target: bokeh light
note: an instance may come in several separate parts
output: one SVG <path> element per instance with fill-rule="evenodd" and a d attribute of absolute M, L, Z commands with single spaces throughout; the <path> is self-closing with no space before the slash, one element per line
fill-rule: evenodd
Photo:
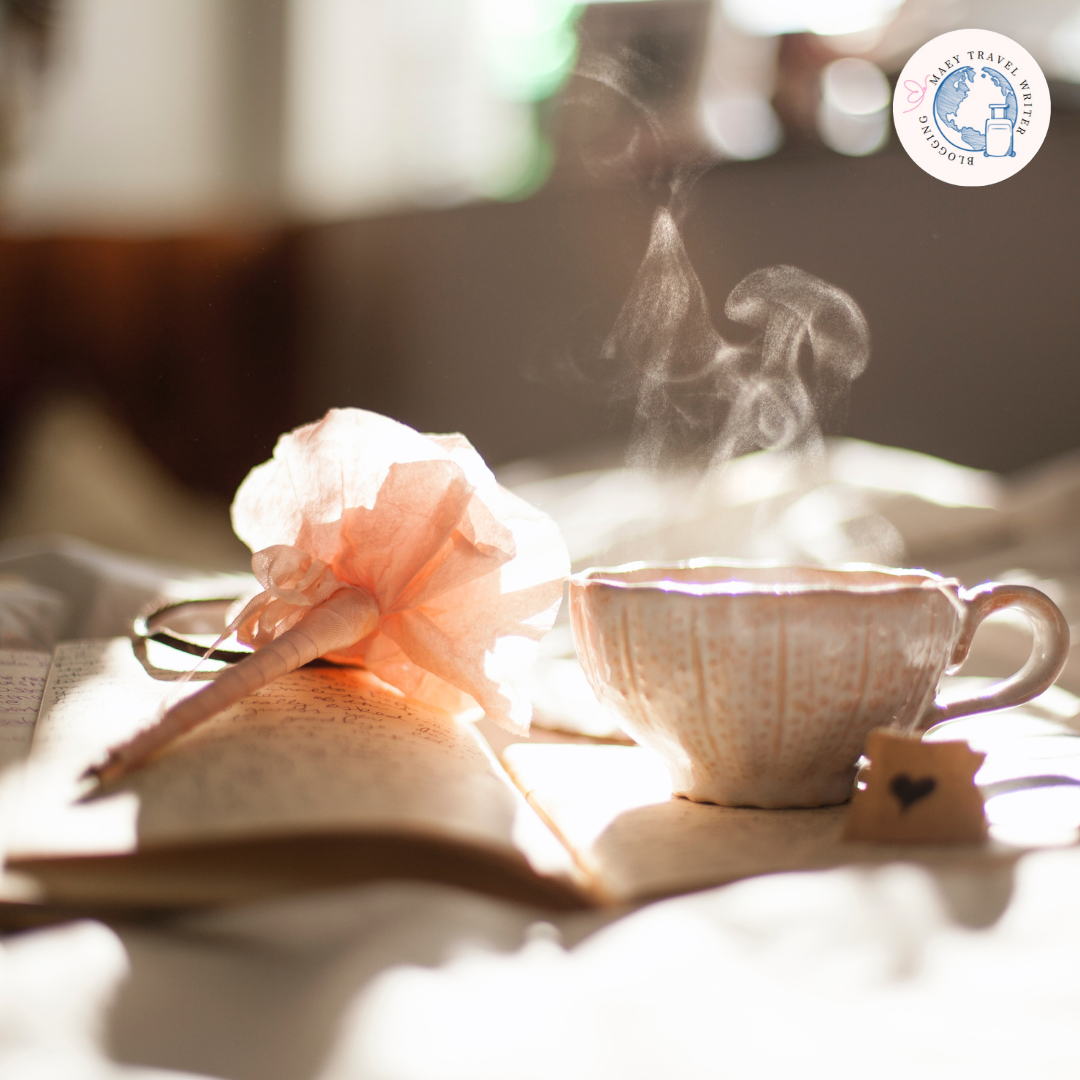
<path fill-rule="evenodd" d="M 781 145 L 783 134 L 779 119 L 767 99 L 762 95 L 746 93 L 742 94 L 702 98 L 701 117 L 703 130 L 712 148 L 724 157 L 737 160 L 751 160 L 765 157 L 775 152 Z"/>
<path fill-rule="evenodd" d="M 889 133 L 889 106 L 891 95 L 889 84 L 882 70 L 868 60 L 848 57 L 833 62 L 823 70 L 821 78 L 821 101 L 818 112 L 818 130 L 824 142 L 833 149 L 846 155 L 861 156 L 873 153 L 884 145 Z"/>
<path fill-rule="evenodd" d="M 791 33 L 808 32 L 823 35 L 841 35 L 861 32 L 881 25 L 888 20 L 901 5 L 901 0 L 723 0 L 724 13 L 733 24 L 748 33 L 766 36 Z"/>
<path fill-rule="evenodd" d="M 573 68 L 577 55 L 577 36 L 573 28 L 582 8 L 571 0 L 486 0 L 481 9 L 484 58 L 497 92 L 511 100 L 538 101 L 551 96 L 563 83 Z"/>
<path fill-rule="evenodd" d="M 1049 43 L 1051 57 L 1056 64 L 1058 74 L 1073 81 L 1080 81 L 1080 5 L 1074 12 L 1054 29 L 1050 36 Z"/>

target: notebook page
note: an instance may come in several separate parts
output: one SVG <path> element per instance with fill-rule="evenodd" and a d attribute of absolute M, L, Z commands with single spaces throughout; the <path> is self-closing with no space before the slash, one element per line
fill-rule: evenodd
<path fill-rule="evenodd" d="M 6 849 L 21 794 L 21 771 L 18 767 L 30 750 L 39 708 L 51 661 L 49 653 L 15 650 L 0 650 L 0 859 Z"/>
<path fill-rule="evenodd" d="M 725 807 L 673 798 L 665 766 L 657 757 L 641 747 L 515 744 L 504 749 L 502 757 L 510 774 L 540 815 L 551 824 L 610 901 L 623 902 L 670 895 L 768 873 L 793 871 L 902 858 L 930 865 L 994 867 L 1017 858 L 1022 849 L 992 840 L 984 845 L 893 845 L 847 842 L 841 839 L 848 806 L 776 810 Z"/>
<path fill-rule="evenodd" d="M 314 669 L 296 672 L 257 693 L 174 744 L 164 755 L 88 801 L 76 801 L 87 787 L 77 779 L 87 766 L 102 759 L 108 747 L 134 733 L 152 716 L 169 684 L 148 675 L 127 639 L 63 643 L 57 648 L 29 761 L 25 799 L 12 850 L 19 855 L 118 853 L 164 844 L 321 831 L 399 830 L 480 842 L 512 849 L 521 799 L 490 759 L 471 726 L 410 702 L 362 670 Z"/>
<path fill-rule="evenodd" d="M 9 650 L 0 650 L 0 771 L 22 759 L 29 750 L 51 660 L 49 653 Z"/>

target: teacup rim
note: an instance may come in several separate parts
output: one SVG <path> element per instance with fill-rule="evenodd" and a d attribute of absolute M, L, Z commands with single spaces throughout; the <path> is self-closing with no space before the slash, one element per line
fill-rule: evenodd
<path fill-rule="evenodd" d="M 570 576 L 570 583 L 579 587 L 598 584 L 617 589 L 671 592 L 694 596 L 737 595 L 792 595 L 812 593 L 861 594 L 882 594 L 930 588 L 950 590 L 962 587 L 958 579 L 945 577 L 923 568 L 904 569 L 869 563 L 826 564 L 788 563 L 778 560 L 756 560 L 704 557 L 696 559 L 664 561 L 640 560 L 612 566 L 592 566 Z M 666 571 L 700 568 L 715 567 L 736 569 L 875 573 L 894 579 L 873 583 L 843 585 L 830 582 L 755 582 L 740 581 L 699 582 L 658 579 L 635 581 L 620 580 L 618 576 L 643 570 Z"/>

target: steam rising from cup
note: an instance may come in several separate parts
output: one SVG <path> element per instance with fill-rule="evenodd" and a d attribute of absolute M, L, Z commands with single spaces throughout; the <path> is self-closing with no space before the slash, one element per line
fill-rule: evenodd
<path fill-rule="evenodd" d="M 713 162 L 704 155 L 681 157 L 666 140 L 663 118 L 645 102 L 644 88 L 658 77 L 650 60 L 628 49 L 617 57 L 586 52 L 577 68 L 580 104 L 587 104 L 589 92 L 617 95 L 634 119 L 623 131 L 625 142 L 616 150 L 602 140 L 582 155 L 588 172 L 616 172 L 668 188 L 667 202 L 655 211 L 647 250 L 618 318 L 601 348 L 600 358 L 618 397 L 633 402 L 633 425 L 627 463 L 636 467 L 717 467 L 733 457 L 763 449 L 793 452 L 811 462 L 824 454 L 823 421 L 845 401 L 852 381 L 865 370 L 869 356 L 869 330 L 857 303 L 844 291 L 800 269 L 782 265 L 752 272 L 731 291 L 724 308 L 726 318 L 749 332 L 730 342 L 714 326 L 702 285 L 684 247 L 680 229 L 696 181 Z"/>
<path fill-rule="evenodd" d="M 729 294 L 724 311 L 728 319 L 752 331 L 748 342 L 729 342 L 713 327 L 702 285 L 689 260 L 671 207 L 660 207 L 655 214 L 648 250 L 613 330 L 602 347 L 602 358 L 617 366 L 620 389 L 634 397 L 635 411 L 629 458 L 631 465 L 653 468 L 676 463 L 715 467 L 736 456 L 761 449 L 801 451 L 816 458 L 824 448 L 820 418 L 843 400 L 852 381 L 865 370 L 869 355 L 869 326 L 854 300 L 842 290 L 796 267 L 776 266 L 752 272 Z"/>

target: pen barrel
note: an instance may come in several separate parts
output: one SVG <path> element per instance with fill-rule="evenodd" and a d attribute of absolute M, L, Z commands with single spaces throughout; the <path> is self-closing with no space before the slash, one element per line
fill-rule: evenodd
<path fill-rule="evenodd" d="M 289 630 L 235 665 L 221 671 L 212 683 L 170 708 L 160 721 L 111 751 L 107 763 L 95 772 L 101 781 L 107 782 L 142 764 L 157 752 L 187 732 L 211 719 L 247 696 L 317 658 L 351 646 L 370 634 L 378 626 L 378 608 L 374 598 L 364 590 L 346 586 L 309 611 Z"/>

